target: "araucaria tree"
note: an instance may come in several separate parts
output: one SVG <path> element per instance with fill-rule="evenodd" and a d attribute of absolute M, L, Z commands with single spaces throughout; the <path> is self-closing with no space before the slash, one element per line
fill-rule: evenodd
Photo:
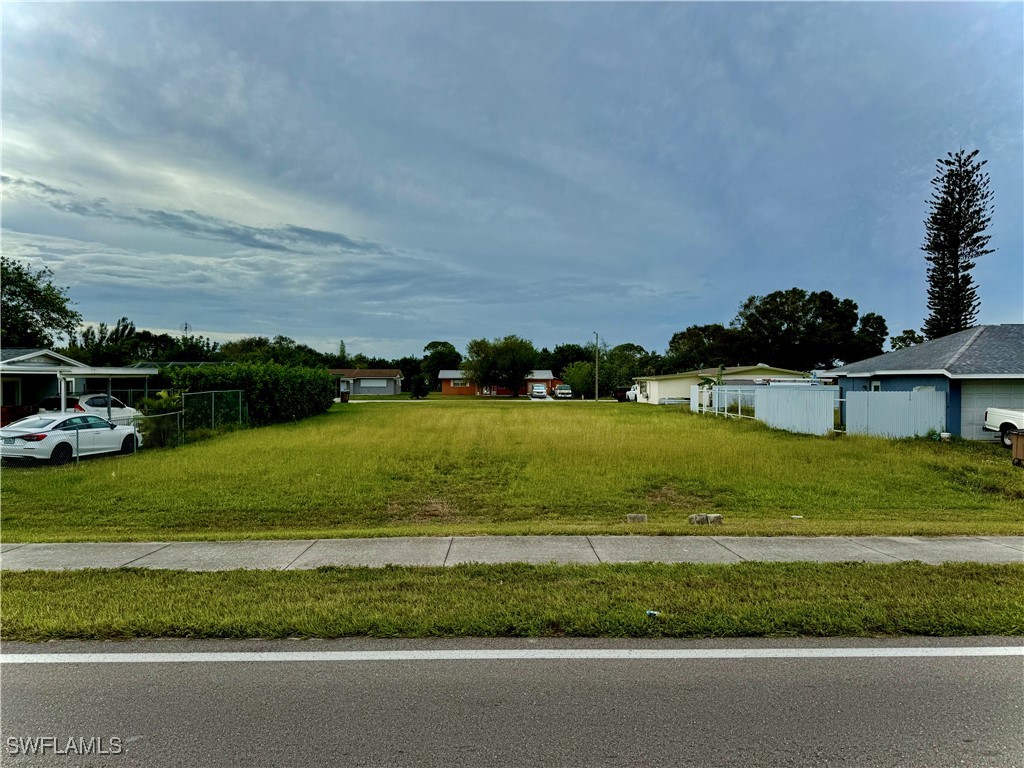
<path fill-rule="evenodd" d="M 932 182 L 933 192 L 929 201 L 930 213 L 925 223 L 926 235 L 921 249 L 927 253 L 927 305 L 929 312 L 922 329 L 927 338 L 934 339 L 971 327 L 977 316 L 980 303 L 971 272 L 978 258 L 993 251 L 987 248 L 991 236 L 985 233 L 992 219 L 992 193 L 989 188 L 989 176 L 981 170 L 987 161 L 977 161 L 978 149 L 968 153 L 962 149 L 936 162 L 937 173 Z"/>

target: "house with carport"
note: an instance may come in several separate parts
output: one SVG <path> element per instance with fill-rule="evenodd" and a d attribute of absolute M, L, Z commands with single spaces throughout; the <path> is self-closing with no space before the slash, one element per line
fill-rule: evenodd
<path fill-rule="evenodd" d="M 49 349 L 31 348 L 3 348 L 0 353 L 0 426 L 37 412 L 36 407 L 44 398 L 56 396 L 64 398 L 92 392 L 110 394 L 128 389 L 136 390 L 143 397 L 148 396 L 148 379 L 160 373 L 156 367 L 104 367 L 90 366 Z"/>

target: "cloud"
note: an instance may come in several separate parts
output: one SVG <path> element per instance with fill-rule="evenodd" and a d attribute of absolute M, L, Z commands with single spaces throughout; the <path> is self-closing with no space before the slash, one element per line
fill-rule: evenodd
<path fill-rule="evenodd" d="M 581 337 L 593 330 L 656 348 L 689 323 L 727 322 L 744 296 L 797 286 L 848 296 L 902 328 L 918 324 L 924 310 L 923 260 L 918 249 L 933 159 L 958 145 L 982 147 L 996 189 L 995 253 L 978 267 L 984 321 L 1020 312 L 1022 169 L 1020 4 L 603 3 L 599 4 L 136 4 L 12 4 L 4 9 L 3 150 L 8 237 L 74 275 L 84 301 L 108 302 L 89 316 L 116 318 L 133 306 L 136 322 L 197 325 L 306 338 L 423 339 L 527 332 L 543 344 Z"/>
<path fill-rule="evenodd" d="M 379 243 L 352 238 L 337 232 L 324 231 L 292 225 L 281 225 L 270 227 L 253 227 L 191 210 L 164 210 L 112 205 L 107 198 L 85 198 L 67 190 L 54 187 L 35 180 L 3 175 L 0 179 L 9 195 L 14 198 L 28 199 L 62 212 L 83 216 L 116 220 L 122 223 L 171 232 L 189 237 L 272 251 L 305 252 L 328 250 L 359 254 L 386 255 L 392 251 Z"/>

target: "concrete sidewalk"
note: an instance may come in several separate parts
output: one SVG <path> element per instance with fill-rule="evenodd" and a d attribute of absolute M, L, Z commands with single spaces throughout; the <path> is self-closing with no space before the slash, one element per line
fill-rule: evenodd
<path fill-rule="evenodd" d="M 0 544 L 0 568 L 11 571 L 135 567 L 197 571 L 244 569 L 281 570 L 310 569 L 328 565 L 382 567 L 386 565 L 449 566 L 466 563 L 575 563 L 586 564 L 646 562 L 686 563 L 793 562 L 833 562 L 852 561 L 882 563 L 914 560 L 932 564 L 947 562 L 1024 563 L 1024 536 L 948 537 L 742 537 L 702 536 L 507 536 L 294 540 L 273 540 L 124 543 Z"/>

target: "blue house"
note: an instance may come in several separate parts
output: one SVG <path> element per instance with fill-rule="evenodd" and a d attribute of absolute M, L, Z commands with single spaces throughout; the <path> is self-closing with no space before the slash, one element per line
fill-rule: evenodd
<path fill-rule="evenodd" d="M 928 389 L 946 393 L 946 431 L 973 440 L 992 439 L 993 435 L 982 430 L 985 409 L 991 407 L 1024 409 L 1024 323 L 980 326 L 830 370 L 827 375 L 836 377 L 842 399 L 851 391 L 910 391 Z"/>

